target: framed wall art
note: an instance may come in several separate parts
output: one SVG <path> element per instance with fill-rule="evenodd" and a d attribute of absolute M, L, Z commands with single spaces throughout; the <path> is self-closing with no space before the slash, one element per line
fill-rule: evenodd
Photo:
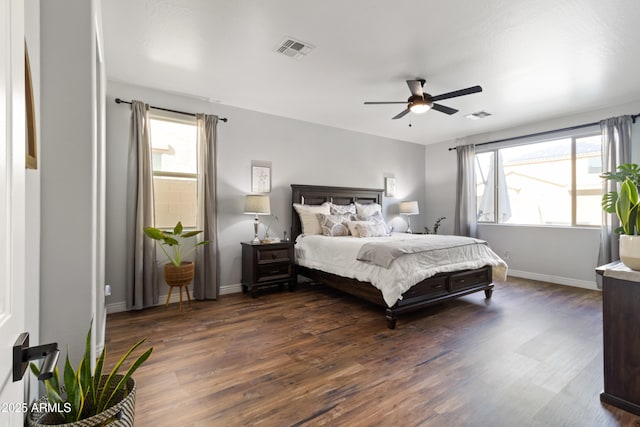
<path fill-rule="evenodd" d="M 271 168 L 267 166 L 252 165 L 252 193 L 267 193 L 271 191 Z"/>
<path fill-rule="evenodd" d="M 396 178 L 394 177 L 386 177 L 385 180 L 385 197 L 395 197 L 396 195 Z"/>

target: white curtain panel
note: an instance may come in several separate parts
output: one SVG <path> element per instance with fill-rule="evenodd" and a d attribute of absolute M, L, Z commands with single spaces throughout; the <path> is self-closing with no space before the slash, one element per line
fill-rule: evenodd
<path fill-rule="evenodd" d="M 218 117 L 214 115 L 196 114 L 198 154 L 198 188 L 197 197 L 198 203 L 197 228 L 204 231 L 198 237 L 199 241 L 210 241 L 207 245 L 200 246 L 196 253 L 196 276 L 194 282 L 194 297 L 199 300 L 212 299 L 217 299 L 219 292 L 219 281 L 217 225 L 216 162 L 216 140 Z"/>
<path fill-rule="evenodd" d="M 474 160 L 475 160 L 475 145 L 457 145 L 457 177 L 456 200 L 456 205 L 454 229 L 454 234 L 459 235 L 473 237 L 477 236 L 476 204 Z M 458 144 L 463 143 L 465 140 L 456 140 Z"/>
<path fill-rule="evenodd" d="M 605 119 L 600 122 L 600 126 L 602 135 L 602 172 L 615 172 L 618 166 L 625 163 L 630 163 L 631 159 L 631 130 L 632 118 L 628 115 Z M 603 211 L 598 262 L 599 266 L 619 259 L 619 248 L 618 235 L 613 231 L 621 225 L 616 215 L 608 214 Z M 613 191 L 617 191 L 617 183 L 609 180 L 603 180 L 603 194 Z"/>
<path fill-rule="evenodd" d="M 126 227 L 127 225 L 126 304 L 127 310 L 137 310 L 158 304 L 158 286 L 156 278 L 156 250 L 155 241 L 145 237 L 143 229 L 148 226 L 154 226 L 154 202 L 151 148 L 148 105 L 134 100 L 131 105 L 132 114 L 131 121 L 127 184 Z"/>

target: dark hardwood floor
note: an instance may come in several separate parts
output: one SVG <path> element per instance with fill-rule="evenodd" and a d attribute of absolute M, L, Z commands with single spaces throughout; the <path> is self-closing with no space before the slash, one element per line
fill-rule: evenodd
<path fill-rule="evenodd" d="M 603 386 L 601 293 L 522 279 L 511 279 L 505 283 L 497 283 L 492 300 L 486 302 L 482 292 L 399 318 L 396 330 L 388 330 L 381 309 L 319 285 L 302 285 L 294 292 L 266 292 L 256 299 L 240 294 L 222 296 L 219 301 L 195 302 L 181 314 L 176 305 L 109 315 L 107 323 L 107 348 L 110 364 L 140 337 L 147 337 L 155 351 L 134 377 L 137 381 L 136 426 L 439 426 L 640 426 L 640 418 L 598 401 Z"/>

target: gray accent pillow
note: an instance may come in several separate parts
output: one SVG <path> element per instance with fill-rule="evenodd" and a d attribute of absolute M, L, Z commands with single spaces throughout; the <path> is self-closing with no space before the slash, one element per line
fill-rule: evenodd
<path fill-rule="evenodd" d="M 331 215 L 344 215 L 348 214 L 351 215 L 355 215 L 356 213 L 356 208 L 355 204 L 352 203 L 348 205 L 340 205 L 334 204 L 330 202 L 326 202 L 329 204 L 330 212 Z"/>
<path fill-rule="evenodd" d="M 351 215 L 335 215 L 317 214 L 317 216 L 320 226 L 323 235 L 328 236 L 349 236 L 349 230 L 346 224 L 351 218 Z"/>

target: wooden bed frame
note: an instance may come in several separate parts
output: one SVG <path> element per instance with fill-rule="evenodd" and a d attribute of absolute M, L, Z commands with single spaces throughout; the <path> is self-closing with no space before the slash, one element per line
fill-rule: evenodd
<path fill-rule="evenodd" d="M 318 270 L 296 265 L 296 273 L 316 281 L 386 308 L 387 326 L 391 329 L 395 328 L 398 315 L 465 295 L 484 290 L 487 299 L 492 297 L 493 287 L 491 266 L 486 266 L 478 269 L 441 273 L 419 282 L 404 293 L 402 298 L 393 307 L 388 307 L 384 300 L 380 291 L 370 283 L 347 278 Z M 375 203 L 382 204 L 382 198 L 383 190 L 358 188 L 303 185 L 292 185 L 292 203 L 299 203 L 311 205 L 318 205 L 328 201 L 340 205 L 346 205 L 357 201 L 362 204 Z M 292 206 L 292 227 L 291 234 L 294 241 L 302 231 L 299 216 Z"/>

